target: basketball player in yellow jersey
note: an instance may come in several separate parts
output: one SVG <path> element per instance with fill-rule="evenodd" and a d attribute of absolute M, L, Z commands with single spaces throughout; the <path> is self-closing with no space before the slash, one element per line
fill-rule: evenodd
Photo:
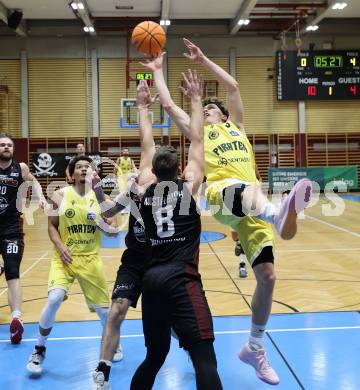
<path fill-rule="evenodd" d="M 121 156 L 116 160 L 116 164 L 113 171 L 114 175 L 116 175 L 118 179 L 119 191 L 120 193 L 124 189 L 127 181 L 127 177 L 130 172 L 135 173 L 137 173 L 137 169 L 134 162 L 129 156 L 129 149 L 127 148 L 123 148 Z"/>
<path fill-rule="evenodd" d="M 203 101 L 205 122 L 204 135 L 205 159 L 205 172 L 208 186 L 207 197 L 213 216 L 220 222 L 238 231 L 241 245 L 253 269 L 257 283 L 251 304 L 252 312 L 252 323 L 249 341 L 241 350 L 239 356 L 242 361 L 254 367 L 258 378 L 269 384 L 279 384 L 279 378 L 269 362 L 264 349 L 264 333 L 271 310 L 275 278 L 273 249 L 274 245 L 274 236 L 272 228 L 268 221 L 272 223 L 281 237 L 290 240 L 296 233 L 297 214 L 305 208 L 311 197 L 311 181 L 304 179 L 295 184 L 290 194 L 284 199 L 279 210 L 267 200 L 266 196 L 262 194 L 256 178 L 254 153 L 251 145 L 246 136 L 244 125 L 244 111 L 237 81 L 223 69 L 206 57 L 201 49 L 185 38 L 184 43 L 188 50 L 185 56 L 192 61 L 200 64 L 216 78 L 225 87 L 227 94 L 228 109 L 216 98 Z M 159 94 L 161 104 L 184 134 L 189 138 L 189 116 L 173 102 L 165 82 L 162 68 L 164 52 L 158 57 L 143 64 L 153 71 L 155 84 Z"/>
<path fill-rule="evenodd" d="M 53 202 L 55 209 L 48 213 L 49 217 L 48 224 L 48 234 L 55 247 L 54 257 L 51 263 L 48 282 L 48 301 L 41 314 L 39 325 L 38 339 L 35 348 L 30 357 L 27 366 L 28 371 L 34 375 L 40 375 L 42 371 L 42 363 L 45 357 L 45 344 L 54 324 L 56 313 L 76 278 L 83 292 L 90 311 L 96 311 L 104 327 L 106 322 L 109 304 L 109 294 L 102 261 L 99 256 L 101 241 L 101 233 L 98 227 L 101 219 L 101 211 L 94 192 L 91 188 L 91 159 L 86 156 L 78 156 L 71 160 L 69 167 L 69 172 L 73 185 L 62 188 L 54 193 Z"/>

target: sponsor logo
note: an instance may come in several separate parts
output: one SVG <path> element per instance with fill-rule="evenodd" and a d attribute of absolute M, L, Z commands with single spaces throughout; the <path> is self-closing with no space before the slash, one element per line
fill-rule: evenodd
<path fill-rule="evenodd" d="M 65 211 L 65 216 L 68 218 L 73 218 L 75 215 L 75 211 L 72 209 L 70 208 Z"/>
<path fill-rule="evenodd" d="M 220 158 L 218 161 L 218 165 L 221 166 L 225 166 L 229 163 L 228 162 L 226 158 Z"/>
<path fill-rule="evenodd" d="M 8 201 L 3 197 L 0 197 L 0 214 L 4 213 L 7 208 L 10 205 L 6 202 Z"/>
<path fill-rule="evenodd" d="M 229 131 L 229 134 L 233 136 L 239 136 L 239 133 L 234 130 L 230 130 L 232 131 Z"/>
<path fill-rule="evenodd" d="M 113 295 L 115 295 L 120 291 L 127 291 L 131 290 L 135 288 L 135 284 L 133 283 L 121 283 L 116 285 L 113 291 Z"/>
<path fill-rule="evenodd" d="M 93 212 L 89 212 L 87 215 L 87 219 L 91 221 L 94 221 L 96 217 L 96 214 Z"/>
<path fill-rule="evenodd" d="M 96 241 L 93 238 L 88 240 L 76 240 L 72 238 L 69 238 L 66 243 L 67 246 L 69 247 L 73 245 L 88 245 L 93 243 Z"/>
<path fill-rule="evenodd" d="M 17 187 L 18 183 L 18 181 L 12 178 L 6 177 L 0 177 L 0 184 L 13 187 Z"/>
<path fill-rule="evenodd" d="M 209 132 L 208 136 L 210 140 L 214 140 L 218 138 L 219 134 L 219 132 L 215 130 L 213 130 Z"/>
<path fill-rule="evenodd" d="M 9 174 L 11 175 L 9 176 L 14 177 L 19 177 L 19 173 L 17 172 L 13 172 Z"/>
<path fill-rule="evenodd" d="M 138 219 L 134 224 L 133 229 L 134 235 L 137 240 L 138 241 L 144 243 L 142 242 L 146 242 L 145 231 L 144 227 L 142 225 L 143 223 L 141 219 Z"/>

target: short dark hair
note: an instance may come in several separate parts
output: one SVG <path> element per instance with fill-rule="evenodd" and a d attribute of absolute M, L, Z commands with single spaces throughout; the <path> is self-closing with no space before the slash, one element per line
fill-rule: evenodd
<path fill-rule="evenodd" d="M 5 132 L 1 132 L 0 134 L 0 138 L 7 138 L 11 140 L 14 145 L 14 142 L 11 136 L 9 136 L 11 135 Z"/>
<path fill-rule="evenodd" d="M 76 163 L 79 161 L 86 161 L 90 163 L 90 165 L 93 161 L 90 157 L 83 155 L 81 156 L 77 156 L 71 159 L 68 166 L 68 169 L 70 177 L 73 175 L 75 168 Z"/>
<path fill-rule="evenodd" d="M 227 118 L 229 117 L 229 113 L 223 102 L 218 99 L 215 97 L 210 97 L 203 100 L 203 106 L 205 106 L 209 104 L 215 104 Z"/>
<path fill-rule="evenodd" d="M 177 152 L 175 148 L 169 145 L 166 146 L 162 145 L 155 153 L 152 160 L 153 171 L 156 177 L 160 180 L 173 180 L 177 177 L 179 164 Z"/>

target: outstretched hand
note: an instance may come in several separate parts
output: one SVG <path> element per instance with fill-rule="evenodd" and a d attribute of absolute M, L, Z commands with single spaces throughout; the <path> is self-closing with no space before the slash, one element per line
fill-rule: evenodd
<path fill-rule="evenodd" d="M 159 94 L 156 94 L 156 95 L 152 97 L 148 86 L 146 81 L 144 80 L 140 80 L 138 87 L 137 85 L 136 98 L 138 108 L 147 108 L 151 106 L 155 101 L 158 98 Z"/>
<path fill-rule="evenodd" d="M 163 59 L 166 52 L 163 52 L 158 55 L 157 56 L 146 60 L 146 62 L 140 62 L 141 65 L 148 68 L 154 72 L 154 71 L 158 69 L 162 69 L 163 65 Z"/>
<path fill-rule="evenodd" d="M 189 40 L 185 38 L 183 38 L 183 41 L 188 50 L 188 53 L 184 53 L 184 56 L 193 61 L 196 63 L 201 63 L 205 57 L 205 56 L 199 47 L 194 44 Z"/>
<path fill-rule="evenodd" d="M 182 73 L 183 79 L 183 86 L 179 87 L 184 95 L 188 97 L 189 99 L 193 99 L 197 98 L 201 99 L 202 93 L 202 82 L 201 78 L 197 74 L 196 70 L 192 70 L 188 69 L 188 74 Z"/>

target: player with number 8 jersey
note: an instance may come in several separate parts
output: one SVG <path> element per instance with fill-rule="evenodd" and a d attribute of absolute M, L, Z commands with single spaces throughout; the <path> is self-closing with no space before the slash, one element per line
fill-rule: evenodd
<path fill-rule="evenodd" d="M 201 224 L 199 211 L 197 207 L 199 189 L 203 181 L 204 167 L 203 128 L 203 119 L 201 101 L 202 86 L 197 74 L 190 71 L 184 77 L 183 93 L 191 99 L 191 121 L 190 128 L 193 135 L 189 149 L 187 164 L 183 173 L 184 179 L 178 179 L 179 162 L 176 150 L 170 146 L 161 146 L 156 152 L 152 134 L 151 124 L 146 102 L 149 98 L 149 89 L 144 81 L 139 84 L 137 97 L 140 122 L 141 156 L 139 185 L 145 188 L 140 210 L 144 224 L 146 236 L 151 246 L 151 253 L 143 280 L 142 291 L 142 316 L 145 341 L 147 351 L 145 359 L 136 371 L 131 382 L 131 390 L 151 390 L 157 374 L 165 360 L 170 347 L 172 328 L 178 337 L 180 346 L 187 350 L 195 368 L 197 390 L 221 390 L 222 386 L 217 370 L 217 364 L 213 344 L 214 338 L 212 318 L 198 270 Z"/>
<path fill-rule="evenodd" d="M 146 234 L 150 241 L 152 249 L 152 256 L 148 263 L 149 265 L 169 261 L 173 259 L 178 262 L 193 262 L 198 263 L 198 256 L 201 227 L 200 212 L 197 208 L 196 203 L 184 181 L 179 179 L 173 182 L 161 182 L 150 186 L 145 193 L 142 204 L 141 211 L 146 227 Z"/>

